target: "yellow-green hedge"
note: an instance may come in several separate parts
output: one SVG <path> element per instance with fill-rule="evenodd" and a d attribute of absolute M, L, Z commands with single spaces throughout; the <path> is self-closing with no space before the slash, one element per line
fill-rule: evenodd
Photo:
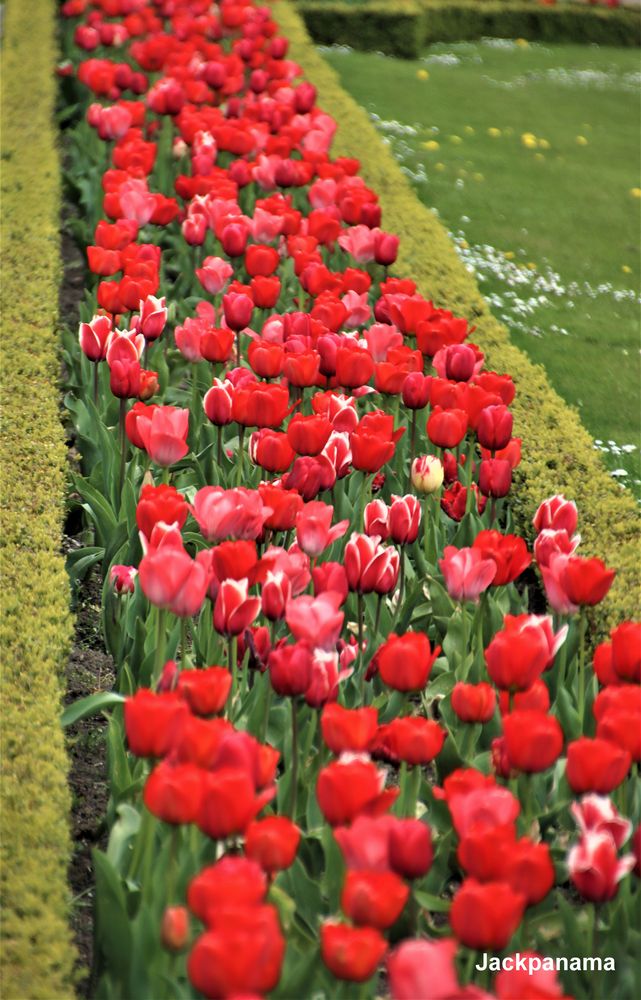
<path fill-rule="evenodd" d="M 274 16 L 284 35 L 290 38 L 290 56 L 303 66 L 307 78 L 318 87 L 320 105 L 337 120 L 338 129 L 333 150 L 337 154 L 359 157 L 365 181 L 377 191 L 383 210 L 383 226 L 401 237 L 400 254 L 394 272 L 416 279 L 421 292 L 437 304 L 472 319 L 477 328 L 473 337 L 486 354 L 488 368 L 512 374 L 518 389 L 514 405 L 515 433 L 523 438 L 523 458 L 511 498 L 518 528 L 531 537 L 531 518 L 540 500 L 560 491 L 580 505 L 581 553 L 599 556 L 618 569 L 618 577 L 597 619 L 601 631 L 625 617 L 638 617 L 640 586 L 639 512 L 631 494 L 623 492 L 606 471 L 580 418 L 551 388 L 543 368 L 534 364 L 510 342 L 508 332 L 492 315 L 473 278 L 460 261 L 447 234 L 435 215 L 421 203 L 362 109 L 342 88 L 335 73 L 316 51 L 296 10 L 284 0 L 273 3 Z"/>
<path fill-rule="evenodd" d="M 74 953 L 68 921 L 69 897 L 66 875 L 70 852 L 67 758 L 59 724 L 62 670 L 70 638 L 68 582 L 60 550 L 65 484 L 65 442 L 59 418 L 59 365 L 56 326 L 59 277 L 59 167 L 55 144 L 55 6 L 51 0 L 16 1 L 5 5 L 4 70 L 2 113 L 2 279 L 0 500 L 1 507 L 0 591 L 2 670 L 1 894 L 2 898 L 0 995 L 7 1000 L 45 1000 L 73 996 L 72 977 Z"/>

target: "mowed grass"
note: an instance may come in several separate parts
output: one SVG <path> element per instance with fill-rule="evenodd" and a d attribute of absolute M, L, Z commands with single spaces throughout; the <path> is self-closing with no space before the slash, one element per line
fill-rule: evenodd
<path fill-rule="evenodd" d="M 602 449 L 606 463 L 617 479 L 641 496 L 640 355 L 639 307 L 641 258 L 639 245 L 640 219 L 639 54 L 636 50 L 487 41 L 432 46 L 420 61 L 404 61 L 378 55 L 332 49 L 323 53 L 340 75 L 343 85 L 369 111 L 426 205 L 435 208 L 456 239 L 466 263 L 473 268 L 496 316 L 503 318 L 516 344 L 547 369 L 551 382 L 567 402 L 579 408 L 584 423 Z"/>

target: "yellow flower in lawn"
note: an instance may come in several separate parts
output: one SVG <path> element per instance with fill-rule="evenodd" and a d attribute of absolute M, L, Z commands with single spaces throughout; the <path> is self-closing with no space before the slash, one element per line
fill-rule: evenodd
<path fill-rule="evenodd" d="M 439 149 L 440 145 L 438 141 L 434 140 L 429 140 L 422 143 L 423 148 L 429 151 L 434 151 Z"/>
<path fill-rule="evenodd" d="M 539 138 L 538 143 L 539 148 L 544 150 L 548 150 L 552 147 L 549 141 L 545 139 L 540 139 Z"/>
<path fill-rule="evenodd" d="M 491 127 L 487 129 L 487 134 L 492 138 L 499 138 L 501 135 L 501 130 L 495 127 Z"/>
<path fill-rule="evenodd" d="M 577 135 L 575 140 L 577 144 L 578 145 L 583 146 L 587 146 L 588 144 L 588 140 L 585 136 L 581 135 Z"/>
<path fill-rule="evenodd" d="M 516 45 L 520 47 L 525 48 L 529 47 L 529 43 L 526 39 L 522 38 L 517 38 L 516 41 Z"/>
<path fill-rule="evenodd" d="M 460 145 L 463 141 L 461 137 L 457 135 L 449 135 L 449 140 L 452 144 L 456 145 Z"/>
<path fill-rule="evenodd" d="M 445 169 L 445 164 L 441 162 L 437 162 L 435 165 L 435 169 L 440 172 L 443 172 Z"/>
<path fill-rule="evenodd" d="M 473 178 L 475 181 L 480 182 L 484 181 L 484 175 L 481 173 L 477 172 L 473 174 Z"/>
<path fill-rule="evenodd" d="M 418 69 L 416 74 L 417 78 L 424 81 L 429 79 L 429 72 L 423 68 Z"/>
<path fill-rule="evenodd" d="M 635 187 L 630 189 L 630 195 L 634 198 L 641 198 L 641 188 L 637 187 Z"/>
<path fill-rule="evenodd" d="M 468 249 L 469 245 L 467 241 L 463 239 L 463 240 L 460 241 L 459 246 L 463 249 Z"/>
<path fill-rule="evenodd" d="M 632 273 L 632 269 L 630 266 L 626 265 L 622 265 L 622 269 L 623 273 L 628 274 Z"/>
<path fill-rule="evenodd" d="M 459 168 L 457 172 L 457 176 L 463 178 L 467 177 L 467 171 L 463 168 Z"/>
<path fill-rule="evenodd" d="M 536 264 L 532 262 L 528 262 L 526 266 L 528 267 L 526 268 L 530 270 L 534 270 L 538 269 Z"/>
<path fill-rule="evenodd" d="M 533 133 L 528 132 L 521 134 L 521 141 L 524 146 L 531 149 L 537 147 L 538 142 L 536 137 Z"/>
<path fill-rule="evenodd" d="M 473 135 L 475 134 L 475 130 L 472 126 L 466 125 L 464 128 L 465 133 L 468 135 Z"/>
<path fill-rule="evenodd" d="M 506 259 L 510 260 L 514 259 L 515 255 L 516 254 L 512 251 L 507 251 L 503 254 Z"/>

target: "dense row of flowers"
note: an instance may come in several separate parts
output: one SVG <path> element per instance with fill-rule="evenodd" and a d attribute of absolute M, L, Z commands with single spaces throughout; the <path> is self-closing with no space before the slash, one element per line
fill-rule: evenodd
<path fill-rule="evenodd" d="M 632 984 L 630 921 L 639 897 L 639 791 L 633 780 L 641 753 L 640 625 L 623 622 L 586 663 L 587 609 L 605 598 L 615 571 L 580 554 L 576 505 L 559 495 L 541 502 L 533 551 L 511 529 L 509 495 L 522 444 L 513 434 L 514 385 L 509 375 L 488 371 L 468 321 L 422 298 L 413 281 L 392 276 L 399 239 L 383 227 L 377 196 L 360 178 L 358 161 L 329 155 L 336 122 L 319 108 L 268 8 L 243 0 L 66 0 L 61 88 L 77 119 L 69 131 L 68 182 L 79 206 L 75 233 L 86 248 L 90 276 L 78 335 L 66 343 L 68 398 L 83 464 L 73 494 L 86 513 L 89 544 L 73 553 L 69 567 L 77 581 L 95 564 L 102 566 L 104 637 L 117 669 L 116 692 L 91 696 L 69 718 L 113 705 L 109 723 L 110 838 L 106 853 L 95 851 L 98 997 L 373 997 L 386 988 L 394 999 L 594 996 L 583 955 L 612 956 L 621 990 Z M 532 962 L 530 968 L 476 969 L 483 951 L 506 957 L 518 950 Z M 575 957 L 560 979 L 551 962 L 558 955 Z"/>

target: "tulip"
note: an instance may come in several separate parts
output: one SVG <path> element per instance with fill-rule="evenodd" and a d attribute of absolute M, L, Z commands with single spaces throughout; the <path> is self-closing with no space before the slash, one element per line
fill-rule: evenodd
<path fill-rule="evenodd" d="M 207 326 L 202 331 L 199 344 L 200 353 L 203 359 L 213 364 L 226 363 L 231 356 L 234 339 L 234 335 L 232 329 L 212 327 Z"/>
<path fill-rule="evenodd" d="M 401 545 L 410 544 L 417 539 L 421 517 L 421 509 L 419 501 L 412 495 L 407 495 L 403 497 L 393 496 L 391 505 L 389 509 L 389 531 L 391 540 L 395 543 Z"/>
<path fill-rule="evenodd" d="M 493 717 L 496 706 L 496 693 L 490 685 L 484 682 L 477 684 L 469 684 L 458 682 L 453 688 L 451 696 L 451 706 L 453 711 L 463 723 L 486 723 Z"/>
<path fill-rule="evenodd" d="M 195 989 L 206 997 L 263 996 L 275 988 L 279 980 L 285 952 L 285 945 L 276 907 L 264 906 L 222 908 L 213 930 L 206 931 L 196 942 L 189 956 L 187 967 L 189 979 Z M 255 956 L 248 962 L 250 955 Z"/>
<path fill-rule="evenodd" d="M 484 558 L 478 550 L 471 548 L 465 548 L 457 549 L 453 546 L 445 546 L 443 558 L 439 560 L 439 566 L 443 575 L 448 593 L 453 600 L 478 602 L 479 597 L 490 585 L 496 573 L 496 564 L 492 558 Z"/>
<path fill-rule="evenodd" d="M 136 510 L 136 520 L 138 528 L 149 541 L 155 525 L 160 522 L 167 524 L 175 523 L 180 530 L 183 526 L 189 512 L 188 504 L 182 495 L 172 486 L 163 484 L 158 486 L 148 485 L 143 486 Z"/>
<path fill-rule="evenodd" d="M 429 763 L 440 753 L 447 733 L 436 721 L 416 716 L 395 719 L 386 725 L 379 727 L 375 746 L 376 752 L 393 761 L 403 761 L 410 765 L 424 765 Z"/>
<path fill-rule="evenodd" d="M 444 448 L 453 448 L 460 444 L 465 436 L 468 425 L 468 417 L 465 411 L 454 408 L 446 410 L 439 406 L 435 406 L 427 422 L 427 433 L 430 440 L 434 445 Z"/>
<path fill-rule="evenodd" d="M 423 494 L 430 494 L 439 490 L 443 482 L 444 476 L 444 469 L 440 460 L 434 456 L 422 456 L 417 458 L 412 462 L 411 473 L 411 478 L 412 484 L 417 492 Z"/>
<path fill-rule="evenodd" d="M 380 547 L 377 536 L 370 538 L 366 535 L 353 533 L 345 548 L 344 563 L 350 590 L 363 594 L 375 591 L 380 594 L 390 592 L 395 587 L 400 565 L 399 556 L 395 549 Z"/>
<path fill-rule="evenodd" d="M 581 535 L 575 535 L 571 538 L 565 530 L 543 529 L 536 538 L 533 548 L 536 562 L 542 568 L 549 566 L 552 558 L 555 554 L 572 555 L 580 543 Z"/>
<path fill-rule="evenodd" d="M 288 628 L 296 640 L 306 642 L 311 648 L 316 647 L 326 650 L 334 650 L 339 637 L 345 614 L 339 610 L 340 596 L 329 591 L 315 597 L 306 595 L 290 600 L 286 608 L 286 620 Z"/>
<path fill-rule="evenodd" d="M 633 683 L 641 683 L 641 622 L 623 622 L 611 632 L 612 648 L 612 664 L 614 672 L 620 680 Z"/>
<path fill-rule="evenodd" d="M 618 883 L 634 868 L 635 860 L 631 853 L 619 858 L 617 854 L 617 847 L 610 833 L 603 831 L 589 831 L 582 838 L 569 852 L 567 861 L 570 878 L 582 897 L 595 903 L 602 903 L 614 898 L 618 891 Z"/>
<path fill-rule="evenodd" d="M 476 428 L 477 438 L 481 446 L 493 452 L 505 448 L 512 437 L 513 418 L 509 410 L 504 404 L 487 406 L 482 410 Z"/>
<path fill-rule="evenodd" d="M 291 419 L 287 429 L 287 436 L 293 450 L 300 455 L 318 455 L 323 451 L 332 431 L 332 425 L 325 417 L 316 415 L 306 416 L 297 413 Z"/>
<path fill-rule="evenodd" d="M 364 511 L 364 531 L 369 537 L 378 536 L 379 540 L 386 541 L 389 536 L 389 509 L 383 500 L 375 499 L 366 505 Z"/>
<path fill-rule="evenodd" d="M 339 384 L 346 388 L 356 388 L 366 385 L 370 380 L 374 372 L 374 362 L 369 352 L 356 346 L 346 346 L 338 347 L 336 355 L 336 377 Z"/>
<path fill-rule="evenodd" d="M 532 562 L 524 539 L 514 535 L 503 535 L 500 531 L 488 530 L 480 531 L 474 540 L 472 547 L 479 550 L 484 557 L 493 559 L 497 567 L 495 576 L 492 582 L 493 586 L 501 586 L 512 582 L 518 578 Z"/>
<path fill-rule="evenodd" d="M 316 648 L 313 654 L 311 674 L 309 685 L 304 694 L 305 702 L 314 708 L 318 708 L 330 701 L 335 701 L 338 695 L 338 688 L 341 681 L 351 675 L 352 671 L 341 662 L 341 668 L 339 672 L 339 659 L 337 651 L 326 651 L 320 648 Z"/>
<path fill-rule="evenodd" d="M 247 828 L 245 835 L 245 853 L 247 857 L 258 862 L 263 870 L 270 875 L 276 872 L 290 867 L 296 856 L 300 840 L 300 830 L 289 818 L 280 816 L 272 816 L 261 820 L 253 821 Z"/>
<path fill-rule="evenodd" d="M 567 750 L 566 778 L 574 794 L 582 794 L 586 792 L 595 792 L 599 794 L 608 794 L 625 780 L 631 764 L 631 757 L 628 751 L 604 739 L 581 737 L 568 745 Z"/>
<path fill-rule="evenodd" d="M 281 385 L 269 385 L 259 382 L 250 382 L 237 387 L 233 395 L 232 406 L 232 418 L 243 426 L 277 428 L 284 420 L 289 408 L 289 394 L 287 388 Z"/>
<path fill-rule="evenodd" d="M 213 616 L 214 629 L 227 637 L 236 636 L 244 632 L 254 621 L 260 609 L 260 597 L 248 597 L 248 579 L 235 580 L 230 578 L 221 583 L 214 607 Z"/>
<path fill-rule="evenodd" d="M 534 516 L 533 523 L 535 530 L 539 533 L 545 529 L 564 530 L 571 536 L 576 530 L 578 518 L 577 505 L 572 501 L 567 501 L 561 493 L 552 497 L 541 503 Z"/>
<path fill-rule="evenodd" d="M 174 464 L 185 456 L 189 450 L 187 442 L 189 415 L 189 410 L 168 406 L 155 406 L 149 409 L 149 419 L 139 419 L 137 429 L 146 451 L 154 463 L 163 467 L 168 467 Z"/>
<path fill-rule="evenodd" d="M 514 769 L 528 773 L 543 771 L 552 765 L 560 755 L 563 745 L 563 732 L 557 720 L 552 716 L 536 711 L 518 710 L 506 715 L 503 720 L 505 743 L 505 748 L 510 764 Z"/>
<path fill-rule="evenodd" d="M 501 689 L 512 691 L 523 691 L 531 687 L 548 665 L 549 649 L 547 638 L 543 630 L 537 626 L 536 621 L 530 624 L 527 620 L 522 627 L 508 625 L 496 634 L 485 651 L 486 666 L 491 679 Z M 515 624 L 519 619 L 511 619 Z"/>
<path fill-rule="evenodd" d="M 388 639 L 378 650 L 375 657 L 375 662 L 383 682 L 396 690 L 408 692 L 421 690 L 426 684 L 432 667 L 441 650 L 440 645 L 432 651 L 428 637 L 422 633 L 408 632 L 401 636 L 392 633 Z"/>
<path fill-rule="evenodd" d="M 365 415 L 354 432 L 350 435 L 350 445 L 352 453 L 352 463 L 355 468 L 367 473 L 375 473 L 393 457 L 395 450 L 396 444 L 404 432 L 404 427 L 393 431 L 393 418 L 380 411 L 376 411 Z"/>
<path fill-rule="evenodd" d="M 474 779 L 480 783 L 475 787 L 465 789 L 463 781 L 459 778 L 457 784 L 447 791 L 447 798 L 454 828 L 458 836 L 462 839 L 472 831 L 513 824 L 520 812 L 519 802 L 509 790 L 495 785 L 481 775 L 486 784 L 481 784 L 479 779 Z"/>
<path fill-rule="evenodd" d="M 334 754 L 338 755 L 346 751 L 358 753 L 368 750 L 376 734 L 378 719 L 378 714 L 375 708 L 346 709 L 335 703 L 325 705 L 321 714 L 321 728 L 323 739 L 326 744 Z"/>
<path fill-rule="evenodd" d="M 296 522 L 296 536 L 299 547 L 310 557 L 315 558 L 335 541 L 344 535 L 349 525 L 349 520 L 344 520 L 338 523 L 334 527 L 330 527 L 334 511 L 332 506 L 319 502 L 308 502 L 297 515 Z"/>
<path fill-rule="evenodd" d="M 389 861 L 391 869 L 404 878 L 411 880 L 424 877 L 430 869 L 433 861 L 433 851 L 430 827 L 421 820 L 410 818 L 396 820 L 390 828 L 389 835 Z"/>
<path fill-rule="evenodd" d="M 195 822 L 199 814 L 202 800 L 204 771 L 190 763 L 176 763 L 165 760 L 156 766 L 149 776 L 145 784 L 143 797 L 145 805 L 152 814 L 167 823 L 175 825 L 189 824 Z"/>
<path fill-rule="evenodd" d="M 199 612 L 205 598 L 208 584 L 207 573 L 200 562 L 192 559 L 184 549 L 176 525 L 162 538 L 159 545 L 149 549 L 139 565 L 139 578 L 143 592 L 150 602 L 160 608 L 169 610 L 180 617 L 191 617 Z M 152 544 L 154 535 L 158 528 L 152 534 Z"/>
<path fill-rule="evenodd" d="M 316 791 L 319 807 L 329 825 L 336 826 L 350 823 L 360 814 L 378 816 L 386 813 L 398 795 L 398 789 L 384 789 L 384 773 L 378 770 L 373 763 L 362 759 L 340 760 L 321 769 L 317 782 Z"/>
<path fill-rule="evenodd" d="M 189 908 L 203 923 L 209 923 L 209 913 L 230 904 L 241 907 L 250 906 L 259 906 L 267 896 L 268 885 L 264 870 L 256 861 L 241 855 L 227 854 L 219 860 L 203 869 L 192 879 L 188 886 L 187 897 Z"/>
<path fill-rule="evenodd" d="M 340 595 L 342 605 L 348 597 L 349 589 L 346 573 L 342 564 L 331 562 L 324 562 L 312 569 L 312 577 L 315 596 L 319 596 L 322 592 L 332 591 Z"/>
<path fill-rule="evenodd" d="M 480 464 L 479 471 L 479 481 L 478 485 L 481 492 L 486 496 L 494 498 L 502 498 L 508 494 L 512 483 L 512 468 L 509 460 L 497 458 L 493 459 L 483 459 Z"/>
<path fill-rule="evenodd" d="M 256 539 L 262 532 L 264 522 L 269 512 L 256 491 L 240 488 L 225 490 L 218 486 L 203 488 L 196 493 L 191 510 L 197 521 L 202 534 L 209 542 L 217 542 L 227 537 L 239 539 Z"/>
<path fill-rule="evenodd" d="M 215 714 L 222 711 L 230 691 L 232 680 L 231 672 L 219 665 L 206 668 L 197 670 L 184 670 L 180 673 L 176 686 L 176 690 L 187 702 L 194 713 L 198 715 L 207 716 Z"/>
<path fill-rule="evenodd" d="M 189 715 L 188 707 L 181 697 L 173 693 L 157 694 L 141 687 L 136 693 L 125 700 L 124 709 L 125 732 L 130 751 L 137 756 L 157 758 L 165 756 L 170 751 L 174 732 Z"/>
<path fill-rule="evenodd" d="M 82 351 L 90 361 L 96 363 L 105 359 L 109 337 L 112 331 L 112 321 L 110 317 L 103 315 L 97 315 L 88 323 L 81 322 L 79 328 L 79 340 Z"/>
<path fill-rule="evenodd" d="M 161 925 L 161 942 L 164 948 L 173 953 L 177 953 L 183 950 L 188 943 L 189 935 L 189 915 L 187 909 L 182 906 L 171 906 L 166 908 L 163 914 Z"/>
<path fill-rule="evenodd" d="M 321 925 L 321 954 L 324 963 L 336 978 L 354 982 L 364 982 L 372 977 L 387 951 L 387 942 L 377 929 L 369 927 L 353 927 L 333 921 L 327 921 Z"/>
<path fill-rule="evenodd" d="M 110 570 L 110 581 L 116 594 L 120 595 L 128 593 L 134 593 L 135 589 L 135 578 L 137 575 L 138 571 L 134 566 L 113 565 Z"/>
<path fill-rule="evenodd" d="M 555 881 L 555 873 L 548 845 L 543 843 L 536 843 L 525 837 L 510 846 L 503 859 L 502 872 L 502 879 L 509 884 L 516 893 L 521 893 L 525 898 L 527 906 L 535 905 L 543 900 L 553 888 Z"/>
<path fill-rule="evenodd" d="M 571 556 L 564 561 L 562 572 L 561 582 L 570 603 L 575 606 L 593 606 L 601 602 L 608 593 L 617 571 L 607 569 L 602 560 L 595 558 L 590 559 Z"/>
<path fill-rule="evenodd" d="M 209 256 L 204 259 L 202 268 L 196 268 L 196 274 L 199 280 L 207 292 L 211 295 L 215 296 L 220 292 L 233 273 L 233 268 L 231 264 L 222 258 Z"/>
<path fill-rule="evenodd" d="M 165 297 L 157 298 L 152 295 L 148 295 L 145 300 L 140 302 L 139 310 L 140 314 L 140 329 L 147 342 L 152 342 L 160 337 L 164 329 L 167 319 L 168 312 Z"/>
<path fill-rule="evenodd" d="M 534 682 L 531 687 L 527 688 L 523 691 L 510 692 L 502 689 L 499 694 L 499 709 L 502 716 L 506 715 L 509 711 L 516 710 L 536 711 L 540 713 L 547 713 L 550 707 L 550 697 L 548 689 L 544 681 L 540 679 Z"/>
<path fill-rule="evenodd" d="M 474 878 L 480 882 L 505 881 L 504 872 L 506 860 L 516 844 L 516 828 L 513 822 L 491 826 L 475 823 L 460 840 L 457 850 L 457 859 L 465 874 Z"/>
<path fill-rule="evenodd" d="M 478 883 L 475 879 L 466 879 L 454 897 L 449 914 L 450 924 L 455 935 L 460 942 L 468 947 L 482 951 L 494 950 L 499 951 L 506 947 L 510 939 L 522 920 L 525 903 L 525 899 L 523 895 L 514 891 L 508 884 L 501 882 Z"/>
<path fill-rule="evenodd" d="M 383 930 L 389 928 L 398 918 L 402 912 L 409 896 L 409 888 L 398 875 L 390 871 L 380 872 L 348 870 L 341 897 L 341 906 L 345 914 L 358 926 L 368 926 Z"/>
<path fill-rule="evenodd" d="M 295 454 L 285 433 L 263 428 L 252 434 L 249 444 L 249 454 L 253 463 L 272 473 L 279 473 L 286 472 L 295 460 Z"/>
<path fill-rule="evenodd" d="M 457 948 L 456 942 L 450 937 L 437 940 L 421 938 L 423 939 L 406 939 L 391 952 L 387 960 L 387 969 L 392 1000 L 445 1000 L 461 994 L 454 960 Z"/>
<path fill-rule="evenodd" d="M 569 1000 L 564 995 L 563 988 L 554 969 L 543 968 L 544 957 L 531 950 L 523 950 L 510 957 L 512 968 L 503 966 L 495 977 L 494 986 L 497 1000 L 549 1000 Z M 523 967 L 519 967 L 519 959 L 524 962 Z"/>
<path fill-rule="evenodd" d="M 274 572 L 268 571 L 266 579 L 262 587 L 261 596 L 261 611 L 271 621 L 278 621 L 284 617 L 286 607 L 291 597 L 291 582 L 284 572 Z"/>
<path fill-rule="evenodd" d="M 573 817 L 583 835 L 589 832 L 608 832 L 615 843 L 617 849 L 621 848 L 630 835 L 632 828 L 631 822 L 620 815 L 611 800 L 607 797 L 594 794 L 587 794 L 578 802 L 573 802 L 570 808 Z"/>
<path fill-rule="evenodd" d="M 247 358 L 252 369 L 260 378 L 275 378 L 281 374 L 284 362 L 284 350 L 282 345 L 261 340 L 253 340 L 248 347 Z"/>
<path fill-rule="evenodd" d="M 309 687 L 312 671 L 312 654 L 310 650 L 305 644 L 299 642 L 293 645 L 282 645 L 275 648 L 269 653 L 268 665 L 271 684 L 275 692 L 282 696 L 295 697 L 305 693 Z"/>
<path fill-rule="evenodd" d="M 402 399 L 403 403 L 408 409 L 417 410 L 423 409 L 429 401 L 431 384 L 432 380 L 430 376 L 426 376 L 419 372 L 410 372 L 405 379 L 403 383 L 402 394 Z"/>

